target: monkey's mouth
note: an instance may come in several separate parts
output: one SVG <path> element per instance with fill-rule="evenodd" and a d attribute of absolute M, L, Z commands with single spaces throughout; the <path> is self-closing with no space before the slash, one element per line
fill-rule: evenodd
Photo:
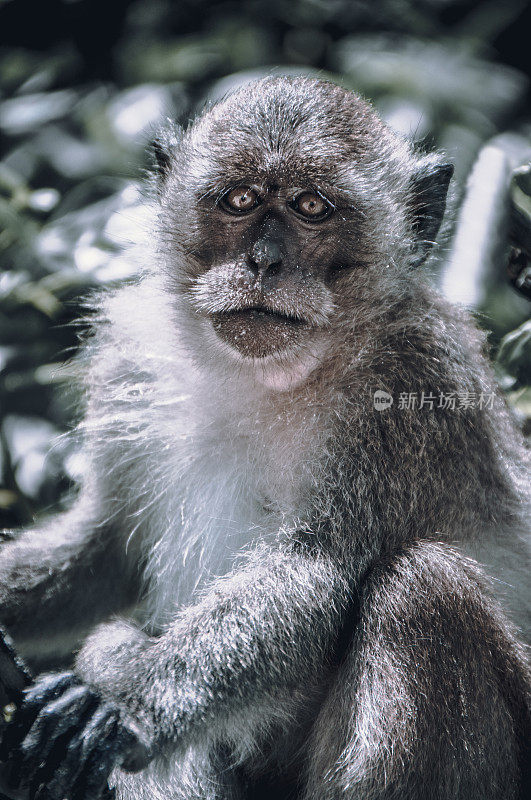
<path fill-rule="evenodd" d="M 260 306 L 254 306 L 249 308 L 216 313 L 212 315 L 214 329 L 219 337 L 228 344 L 237 349 L 242 355 L 252 358 L 263 358 L 277 352 L 285 350 L 298 344 L 311 329 L 310 324 L 301 318 Z"/>

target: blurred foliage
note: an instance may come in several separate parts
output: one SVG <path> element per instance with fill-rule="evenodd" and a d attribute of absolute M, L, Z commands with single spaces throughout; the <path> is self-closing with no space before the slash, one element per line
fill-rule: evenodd
<path fill-rule="evenodd" d="M 249 76 L 276 70 L 319 72 L 367 95 L 396 130 L 444 149 L 455 163 L 460 188 L 482 144 L 504 132 L 503 149 L 515 168 L 528 157 L 531 126 L 527 106 L 529 95 L 529 5 L 522 1 L 404 0 L 231 0 L 113 0 L 112 4 L 101 0 L 0 0 L 0 490 L 0 526 L 27 522 L 39 510 L 55 503 L 75 481 L 80 467 L 75 442 L 61 435 L 74 422 L 77 399 L 69 360 L 78 347 L 78 331 L 71 323 L 79 315 L 81 299 L 96 288 L 130 277 L 131 268 L 121 253 L 135 226 L 142 223 L 141 178 L 147 164 L 146 143 L 166 115 L 185 123 L 206 100 L 217 97 Z M 495 343 L 507 333 L 499 366 L 504 384 L 517 406 L 529 380 L 529 327 L 510 334 L 528 316 L 528 308 L 508 286 L 502 262 L 478 310 Z M 519 408 L 530 415 L 527 399 Z"/>

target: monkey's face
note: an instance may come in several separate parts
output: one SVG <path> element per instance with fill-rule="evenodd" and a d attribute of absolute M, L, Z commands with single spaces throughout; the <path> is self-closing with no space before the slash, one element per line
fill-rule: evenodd
<path fill-rule="evenodd" d="M 333 203 L 320 191 L 308 185 L 280 185 L 270 182 L 241 182 L 222 191 L 214 202 L 203 200 L 202 246 L 195 250 L 196 272 L 189 285 L 189 298 L 198 312 L 207 315 L 213 330 L 220 340 L 246 359 L 261 359 L 277 354 L 288 354 L 323 339 L 335 307 L 333 293 L 327 284 L 326 273 L 330 263 L 333 234 Z"/>
<path fill-rule="evenodd" d="M 170 155 L 158 160 L 165 179 L 161 218 L 170 250 L 166 262 L 181 301 L 195 321 L 194 330 L 206 343 L 240 362 L 263 367 L 271 362 L 295 373 L 306 357 L 313 365 L 322 358 L 338 328 L 338 323 L 355 318 L 356 310 L 390 296 L 384 285 L 389 261 L 399 262 L 396 242 L 409 246 L 406 229 L 405 189 L 412 167 L 407 150 L 359 97 L 332 85 L 310 81 L 269 80 L 243 88 L 199 118 Z"/>
<path fill-rule="evenodd" d="M 328 180 L 331 168 L 315 163 L 309 169 L 310 157 L 299 145 L 296 160 L 279 153 L 273 165 L 269 154 L 249 145 L 247 152 L 249 162 L 243 170 L 237 152 L 226 147 L 222 157 L 210 162 L 208 173 L 216 177 L 210 188 L 203 183 L 186 208 L 176 209 L 175 194 L 172 200 L 172 215 L 178 230 L 176 237 L 186 254 L 185 260 L 175 259 L 179 295 L 193 313 L 209 343 L 216 342 L 221 350 L 239 360 L 260 365 L 273 361 L 285 365 L 303 357 L 320 358 L 325 351 L 338 311 L 349 306 L 340 280 L 347 268 L 359 268 L 368 251 L 361 224 L 360 204 L 353 208 L 350 197 L 345 196 Z"/>

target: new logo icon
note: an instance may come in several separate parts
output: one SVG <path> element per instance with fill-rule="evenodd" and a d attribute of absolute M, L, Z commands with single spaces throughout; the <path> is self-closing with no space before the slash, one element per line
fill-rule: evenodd
<path fill-rule="evenodd" d="M 377 390 L 374 392 L 373 401 L 375 410 L 383 411 L 391 407 L 393 403 L 393 397 L 388 393 L 382 390 Z"/>

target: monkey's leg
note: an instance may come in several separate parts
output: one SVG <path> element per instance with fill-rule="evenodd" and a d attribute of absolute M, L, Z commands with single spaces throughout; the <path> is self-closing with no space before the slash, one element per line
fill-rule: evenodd
<path fill-rule="evenodd" d="M 511 800 L 528 797 L 529 759 L 523 751 L 529 741 L 530 725 L 526 694 L 526 669 L 523 656 L 499 610 L 483 594 L 476 566 L 442 545 L 418 544 L 371 574 L 362 603 L 360 623 L 348 657 L 342 665 L 313 732 L 308 758 L 305 800 L 427 800 Z"/>
<path fill-rule="evenodd" d="M 0 544 L 0 624 L 6 627 L 23 655 L 42 664 L 47 658 L 69 653 L 71 649 L 95 623 L 124 608 L 131 602 L 136 588 L 134 576 L 126 561 L 125 549 L 107 526 L 99 526 L 89 503 L 81 499 L 70 511 L 52 518 L 43 525 L 20 533 Z"/>

